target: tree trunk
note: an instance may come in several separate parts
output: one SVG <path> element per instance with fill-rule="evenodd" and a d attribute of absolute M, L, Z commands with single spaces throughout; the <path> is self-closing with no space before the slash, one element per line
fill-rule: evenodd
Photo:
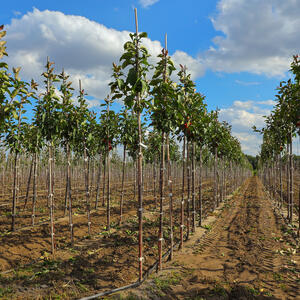
<path fill-rule="evenodd" d="M 120 218 L 119 222 L 120 226 L 122 224 L 123 210 L 123 206 L 124 192 L 124 188 L 125 174 L 125 170 L 126 154 L 126 144 L 124 144 L 123 152 L 123 156 L 122 171 L 122 178 L 121 191 L 120 208 Z"/>
<path fill-rule="evenodd" d="M 98 204 L 100 192 L 100 183 L 102 168 L 102 156 L 100 152 L 99 154 L 99 162 L 97 178 L 97 183 L 96 194 L 95 207 L 96 211 L 98 208 Z"/>
<path fill-rule="evenodd" d="M 86 198 L 86 207 L 87 211 L 88 229 L 88 235 L 90 236 L 91 233 L 90 232 L 91 223 L 90 216 L 90 200 L 89 181 L 89 176 L 90 164 L 90 160 L 87 154 L 87 150 L 85 146 L 84 148 L 84 162 L 85 176 L 85 180 Z"/>
<path fill-rule="evenodd" d="M 199 202 L 199 226 L 202 226 L 202 147 L 200 147 L 200 154 L 199 171 Z"/>
<path fill-rule="evenodd" d="M 180 249 L 184 248 L 183 247 L 183 238 L 184 220 L 184 199 L 185 181 L 185 155 L 186 141 L 186 137 L 184 136 L 182 155 L 183 159 L 182 174 L 182 185 L 181 210 L 181 216 L 180 233 Z"/>
<path fill-rule="evenodd" d="M 290 132 L 290 145 L 289 149 L 290 151 L 289 156 L 289 160 L 290 182 L 290 220 L 289 220 L 292 225 L 293 219 L 293 213 L 294 199 L 293 192 L 294 194 L 293 188 L 294 190 L 293 183 L 293 158 L 292 141 L 292 135 Z"/>
<path fill-rule="evenodd" d="M 158 269 L 162 271 L 162 253 L 163 233 L 163 214 L 164 194 L 164 178 L 165 158 L 165 149 L 164 145 L 165 141 L 165 134 L 163 131 L 162 136 L 161 152 L 160 167 L 160 180 L 159 184 L 160 192 L 160 206 L 159 225 L 159 229 L 158 248 L 158 252 L 159 256 L 158 261 Z"/>
<path fill-rule="evenodd" d="M 110 179 L 111 174 L 110 165 L 110 158 L 109 147 L 106 149 L 108 150 L 107 159 L 107 205 L 106 209 L 107 223 L 107 230 L 109 233 L 110 229 L 110 213 L 111 215 L 110 208 L 110 187 Z"/>
<path fill-rule="evenodd" d="M 69 143 L 67 143 L 67 193 L 68 193 L 67 195 L 69 202 L 68 201 L 69 207 L 69 217 L 70 235 L 70 240 L 72 246 L 74 243 L 74 234 L 73 223 L 72 204 L 72 197 L 71 178 L 71 153 Z"/>
<path fill-rule="evenodd" d="M 13 194 L 12 211 L 12 216 L 11 231 L 15 231 L 15 227 L 16 211 L 16 204 L 17 190 L 18 186 L 17 186 L 18 162 L 18 152 L 15 152 L 15 154 L 13 166 Z"/>
<path fill-rule="evenodd" d="M 104 208 L 105 204 L 105 194 L 106 178 L 106 155 L 105 153 L 104 160 L 104 169 L 103 184 L 103 190 L 102 194 L 103 193 L 102 205 Z"/>
<path fill-rule="evenodd" d="M 35 216 L 36 199 L 37 197 L 37 153 L 34 153 L 33 162 L 33 188 L 32 205 L 32 217 L 31 215 L 32 226 L 34 226 Z"/>
<path fill-rule="evenodd" d="M 279 155 L 279 176 L 280 192 L 280 208 L 282 208 L 283 201 L 283 197 L 282 182 L 282 157 L 280 153 Z"/>
<path fill-rule="evenodd" d="M 187 146 L 186 144 L 187 150 L 187 181 L 188 187 L 187 194 L 187 234 L 186 239 L 188 240 L 190 236 L 190 200 L 191 182 L 191 176 L 190 159 L 190 143 L 187 139 Z"/>
<path fill-rule="evenodd" d="M 214 165 L 214 206 L 213 210 L 215 210 L 215 208 L 219 206 L 218 196 L 217 177 L 217 147 L 215 147 Z"/>
<path fill-rule="evenodd" d="M 24 211 L 26 208 L 29 196 L 29 192 L 31 179 L 32 175 L 33 163 L 34 158 L 32 157 L 31 163 L 30 165 L 30 169 L 27 183 L 26 194 L 24 206 Z"/>
<path fill-rule="evenodd" d="M 48 196 L 49 200 L 50 210 L 50 222 L 51 240 L 51 251 L 53 258 L 55 255 L 55 250 L 54 223 L 54 203 L 53 184 L 54 179 L 53 176 L 53 146 L 54 145 L 50 144 L 48 150 L 49 148 L 49 177 L 48 175 L 49 181 L 48 185 L 49 191 Z"/>
<path fill-rule="evenodd" d="M 169 212 L 170 236 L 170 251 L 169 260 L 172 260 L 173 258 L 173 248 L 174 244 L 173 233 L 173 203 L 172 184 L 172 180 L 171 165 L 170 154 L 169 139 L 169 135 L 167 135 L 166 141 L 167 161 L 167 173 L 169 197 Z"/>
<path fill-rule="evenodd" d="M 157 180 L 156 167 L 156 158 L 154 158 L 153 165 L 153 186 L 154 192 L 152 193 L 154 193 L 155 209 L 157 208 L 157 200 L 156 185 Z"/>
<path fill-rule="evenodd" d="M 196 213 L 195 196 L 195 143 L 193 140 L 192 145 L 192 172 L 191 170 L 192 176 L 192 231 L 194 234 L 196 227 L 196 221 L 195 223 Z"/>
<path fill-rule="evenodd" d="M 286 185 L 287 201 L 287 208 L 288 206 L 287 213 L 287 219 L 290 220 L 290 173 L 289 166 L 290 168 L 289 161 L 289 143 L 287 143 L 287 155 L 286 170 L 286 174 L 287 180 Z"/>

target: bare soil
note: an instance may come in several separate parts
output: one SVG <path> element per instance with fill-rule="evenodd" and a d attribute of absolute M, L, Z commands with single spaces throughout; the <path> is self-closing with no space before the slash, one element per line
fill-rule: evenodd
<path fill-rule="evenodd" d="M 184 249 L 176 253 L 173 261 L 164 265 L 165 271 L 155 275 L 139 288 L 122 294 L 124 298 L 133 299 L 264 299 L 300 299 L 300 260 L 299 247 L 290 234 L 290 228 L 286 226 L 281 217 L 276 214 L 270 200 L 264 190 L 261 181 L 256 177 L 252 177 L 245 182 L 238 192 L 230 201 L 226 202 L 213 223 L 206 225 L 206 232 L 199 230 Z M 120 298 L 119 294 L 111 298 Z"/>
<path fill-rule="evenodd" d="M 50 242 L 49 221 L 34 227 L 22 227 L 30 224 L 30 215 L 28 211 L 21 211 L 18 220 L 18 231 L 13 233 L 6 231 L 9 224 L 10 218 L 3 215 L 0 226 L 2 233 L 0 237 L 0 299 L 75 299 L 101 291 L 123 286 L 136 281 L 138 277 L 137 261 L 138 253 L 138 221 L 136 215 L 136 204 L 133 194 L 126 195 L 124 206 L 124 221 L 121 227 L 118 223 L 118 197 L 113 195 L 112 200 L 111 229 L 109 233 L 106 229 L 106 215 L 105 208 L 101 207 L 92 213 L 92 220 L 91 235 L 87 236 L 87 219 L 84 210 L 84 201 L 79 197 L 75 200 L 75 204 L 79 209 L 73 219 L 74 224 L 75 242 L 74 246 L 70 245 L 68 217 L 62 218 L 62 205 L 57 206 L 56 215 L 60 217 L 55 222 L 56 249 L 55 258 L 50 255 Z M 159 212 L 155 207 L 152 195 L 148 194 L 144 200 L 145 213 L 144 218 L 144 255 L 145 259 L 144 264 L 146 270 L 157 260 L 157 251 L 158 223 Z M 204 200 L 204 215 L 209 213 L 213 205 L 211 183 L 205 185 Z M 179 240 L 179 202 L 175 200 L 174 221 L 175 242 Z M 164 252 L 169 248 L 168 229 L 165 235 Z M 40 198 L 39 207 L 46 207 L 46 198 Z M 48 209 L 40 211 L 39 222 L 46 214 Z M 180 189 L 174 192 L 174 198 L 179 199 Z M 166 230 L 168 225 L 168 212 L 164 224 Z M 58 203 L 63 203 L 63 199 L 58 199 Z M 168 205 L 166 202 L 166 213 Z"/>

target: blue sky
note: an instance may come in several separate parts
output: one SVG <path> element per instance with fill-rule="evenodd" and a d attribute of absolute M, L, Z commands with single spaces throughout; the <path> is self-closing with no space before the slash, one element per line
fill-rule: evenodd
<path fill-rule="evenodd" d="M 145 43 L 154 57 L 158 54 L 163 44 L 164 34 L 168 33 L 168 47 L 175 64 L 186 64 L 196 82 L 198 91 L 206 95 L 206 99 L 209 109 L 220 108 L 220 118 L 232 124 L 233 134 L 239 138 L 244 152 L 254 155 L 259 151 L 260 138 L 250 130 L 252 125 L 263 126 L 263 116 L 269 113 L 272 108 L 276 88 L 280 81 L 288 78 L 288 72 L 291 56 L 300 51 L 300 0 L 217 0 L 185 0 L 121 0 L 49 1 L 15 0 L 2 2 L 0 14 L 1 23 L 6 25 L 7 32 L 8 62 L 14 66 L 22 66 L 22 76 L 27 79 L 34 78 L 38 81 L 47 55 L 55 61 L 58 72 L 63 66 L 75 82 L 81 78 L 86 91 L 91 96 L 90 106 L 97 111 L 99 104 L 108 92 L 107 84 L 110 80 L 112 62 L 117 61 L 122 52 L 122 46 L 127 39 L 129 31 L 134 31 L 134 17 L 133 8 L 138 7 L 139 30 L 148 32 L 149 39 Z M 295 149 L 300 149 L 298 140 Z"/>

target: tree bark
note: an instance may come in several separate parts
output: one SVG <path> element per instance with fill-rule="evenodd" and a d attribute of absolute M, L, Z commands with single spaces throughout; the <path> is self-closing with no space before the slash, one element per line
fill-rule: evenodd
<path fill-rule="evenodd" d="M 122 171 L 122 178 L 121 191 L 120 208 L 120 217 L 119 224 L 122 224 L 123 210 L 124 191 L 125 172 L 126 153 L 126 144 L 124 144 L 123 152 L 123 156 Z"/>
<path fill-rule="evenodd" d="M 30 184 L 32 175 L 33 163 L 34 158 L 32 157 L 31 163 L 30 165 L 30 169 L 27 183 L 26 194 L 24 206 L 24 211 L 26 208 L 29 196 Z"/>
<path fill-rule="evenodd" d="M 162 253 L 163 233 L 163 214 L 164 194 L 164 178 L 165 158 L 165 134 L 163 131 L 162 136 L 161 152 L 160 167 L 160 206 L 159 225 L 159 229 L 158 248 L 159 255 L 158 262 L 158 269 L 162 271 Z"/>
<path fill-rule="evenodd" d="M 184 136 L 183 146 L 182 155 L 183 160 L 182 173 L 182 186 L 181 205 L 181 209 L 180 234 L 180 249 L 184 248 L 183 247 L 183 238 L 184 220 L 184 203 L 185 203 L 184 199 L 185 181 L 185 155 L 186 141 L 186 137 Z"/>

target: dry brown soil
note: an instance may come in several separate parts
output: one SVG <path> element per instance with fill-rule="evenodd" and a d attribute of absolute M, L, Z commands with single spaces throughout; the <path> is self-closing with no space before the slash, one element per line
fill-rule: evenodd
<path fill-rule="evenodd" d="M 136 281 L 138 277 L 138 264 L 137 259 L 138 253 L 138 224 L 136 214 L 136 203 L 132 194 L 126 197 L 124 207 L 124 221 L 122 226 L 118 226 L 118 199 L 112 198 L 112 212 L 111 216 L 112 226 L 110 233 L 106 232 L 106 213 L 104 207 L 100 207 L 97 212 L 93 212 L 91 217 L 92 221 L 91 236 L 87 236 L 87 221 L 85 213 L 78 213 L 74 218 L 75 245 L 71 246 L 69 242 L 69 234 L 68 217 L 58 219 L 55 224 L 56 248 L 56 254 L 54 259 L 50 256 L 50 243 L 49 220 L 45 224 L 32 227 L 22 228 L 22 220 L 28 226 L 28 220 L 18 217 L 18 231 L 14 233 L 2 231 L 0 237 L 0 299 L 77 299 L 97 292 L 122 286 Z M 144 239 L 145 247 L 144 255 L 145 259 L 144 264 L 145 270 L 157 260 L 157 244 L 159 211 L 155 208 L 153 197 L 148 194 L 144 199 L 145 216 L 144 221 Z M 174 230 L 175 242 L 179 240 L 179 202 L 175 200 L 174 221 L 175 226 Z M 212 205 L 212 188 L 205 186 L 210 189 L 204 192 L 204 213 L 210 212 Z M 169 237 L 165 235 L 164 252 L 168 249 Z M 0 229 L 8 228 L 9 223 L 8 219 L 0 225 Z M 168 225 L 168 211 L 166 206 L 165 230 Z M 57 208 L 56 215 L 62 216 L 61 207 Z M 174 198 L 180 198 L 179 191 L 174 191 Z M 40 204 L 46 206 L 45 199 L 41 199 Z M 25 211 L 20 215 L 24 216 L 30 212 Z M 63 203 L 63 199 L 60 199 L 59 203 Z"/>
<path fill-rule="evenodd" d="M 219 210 L 219 214 L 211 225 L 207 225 L 206 234 L 199 231 L 182 251 L 176 253 L 173 261 L 165 264 L 165 271 L 155 275 L 139 288 L 122 294 L 129 299 L 260 299 L 300 299 L 300 259 L 299 248 L 290 234 L 290 230 L 275 212 L 270 200 L 264 190 L 261 181 L 256 177 L 252 177 L 245 182 L 238 193 Z"/>

